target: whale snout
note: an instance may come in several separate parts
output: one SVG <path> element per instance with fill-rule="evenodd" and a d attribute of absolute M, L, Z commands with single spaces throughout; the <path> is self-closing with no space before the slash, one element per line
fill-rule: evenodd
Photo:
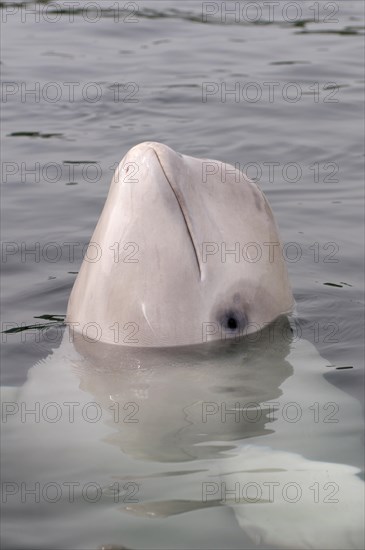
<path fill-rule="evenodd" d="M 260 189 L 238 170 L 219 161 L 195 158 L 178 153 L 162 143 L 147 141 L 130 148 L 114 174 L 104 208 L 91 240 L 102 253 L 96 263 L 84 260 L 70 296 L 66 320 L 82 327 L 95 322 L 100 328 L 100 340 L 111 343 L 140 346 L 177 346 L 203 343 L 208 331 L 210 340 L 219 339 L 223 330 L 225 338 L 262 328 L 276 317 L 291 310 L 293 299 L 276 225 L 270 208 Z M 277 243 L 275 258 L 265 255 L 265 243 Z M 255 255 L 241 254 L 245 250 L 259 252 Z M 117 339 L 114 331 L 119 330 Z"/>

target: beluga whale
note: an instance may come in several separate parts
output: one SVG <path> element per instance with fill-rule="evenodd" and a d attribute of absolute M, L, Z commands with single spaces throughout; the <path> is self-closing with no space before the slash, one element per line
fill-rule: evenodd
<path fill-rule="evenodd" d="M 328 363 L 309 342 L 293 337 L 290 315 L 294 302 L 276 224 L 269 204 L 260 189 L 236 168 L 218 161 L 192 158 L 153 141 L 132 147 L 118 166 L 102 213 L 70 295 L 67 316 L 68 327 L 58 348 L 31 368 L 22 388 L 2 387 L 2 454 L 4 522 L 0 537 L 7 548 L 187 548 L 248 548 L 360 550 L 364 548 L 364 499 L 361 404 L 327 381 Z M 158 525 L 147 527 L 152 518 Z"/>
<path fill-rule="evenodd" d="M 69 299 L 67 321 L 76 332 L 96 341 L 142 347 L 184 346 L 240 337 L 260 330 L 279 316 L 292 311 L 293 297 L 276 223 L 264 193 L 237 168 L 219 161 L 195 158 L 181 154 L 158 142 L 143 142 L 129 150 L 115 171 L 107 199 Z"/>

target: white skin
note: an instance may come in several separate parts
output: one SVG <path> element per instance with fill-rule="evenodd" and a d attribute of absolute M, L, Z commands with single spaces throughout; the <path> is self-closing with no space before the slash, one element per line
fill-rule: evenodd
<path fill-rule="evenodd" d="M 224 163 L 182 155 L 159 143 L 145 142 L 132 148 L 121 162 L 114 175 L 104 208 L 91 240 L 90 249 L 77 277 L 68 305 L 67 320 L 80 332 L 88 331 L 88 335 L 100 341 L 135 346 L 169 346 L 188 345 L 222 339 L 222 330 L 227 337 L 255 332 L 280 315 L 292 311 L 293 299 L 277 228 L 271 209 L 259 188 L 239 171 Z M 94 333 L 90 323 L 96 323 Z"/>

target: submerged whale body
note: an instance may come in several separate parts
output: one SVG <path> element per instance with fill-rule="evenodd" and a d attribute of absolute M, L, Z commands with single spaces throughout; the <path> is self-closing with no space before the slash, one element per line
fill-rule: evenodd
<path fill-rule="evenodd" d="M 177 153 L 165 145 L 154 142 L 146 142 L 133 147 L 124 157 L 115 172 L 106 202 L 70 296 L 67 319 L 75 331 L 102 342 L 138 346 L 181 346 L 241 336 L 258 331 L 280 315 L 292 311 L 293 299 L 276 224 L 268 202 L 260 189 L 241 172 L 233 167 L 218 161 L 195 158 Z"/>
<path fill-rule="evenodd" d="M 160 532 L 169 548 L 181 548 L 179 536 L 194 527 L 188 548 L 205 548 L 213 522 L 224 533 L 228 547 L 251 548 L 256 544 L 282 549 L 357 550 L 364 548 L 363 512 L 364 502 L 364 484 L 361 478 L 360 404 L 325 380 L 326 362 L 309 342 L 301 340 L 294 343 L 283 337 L 279 324 L 274 342 L 267 326 L 256 343 L 241 341 L 183 348 L 131 348 L 86 341 L 83 337 L 71 344 L 67 333 L 60 347 L 30 370 L 26 384 L 11 398 L 5 398 L 2 436 L 8 440 L 2 458 L 2 467 L 6 474 L 4 510 L 6 517 L 1 535 L 8 548 L 47 548 L 52 540 L 55 548 L 97 548 L 109 541 L 135 548 L 139 548 L 138 532 L 147 532 L 148 547 L 159 548 Z M 100 488 L 100 499 L 90 504 L 82 491 L 89 486 Z M 37 482 L 41 490 L 50 487 L 46 497 L 35 502 L 34 492 Z M 24 501 L 20 501 L 22 484 L 32 492 Z M 72 482 L 74 497 L 70 502 L 68 489 Z M 22 531 L 16 521 L 21 509 Z M 156 524 L 148 525 L 149 518 L 155 518 Z"/>

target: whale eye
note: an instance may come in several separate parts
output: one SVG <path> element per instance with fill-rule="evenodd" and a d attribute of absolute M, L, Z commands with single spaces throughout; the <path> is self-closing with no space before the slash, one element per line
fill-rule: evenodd
<path fill-rule="evenodd" d="M 241 309 L 235 308 L 229 308 L 231 309 L 225 310 L 218 315 L 218 321 L 222 327 L 226 332 L 238 333 L 242 333 L 247 325 L 247 318 L 245 314 Z"/>
<path fill-rule="evenodd" d="M 229 317 L 227 321 L 227 325 L 229 329 L 234 330 L 237 328 L 237 321 L 235 317 Z"/>

